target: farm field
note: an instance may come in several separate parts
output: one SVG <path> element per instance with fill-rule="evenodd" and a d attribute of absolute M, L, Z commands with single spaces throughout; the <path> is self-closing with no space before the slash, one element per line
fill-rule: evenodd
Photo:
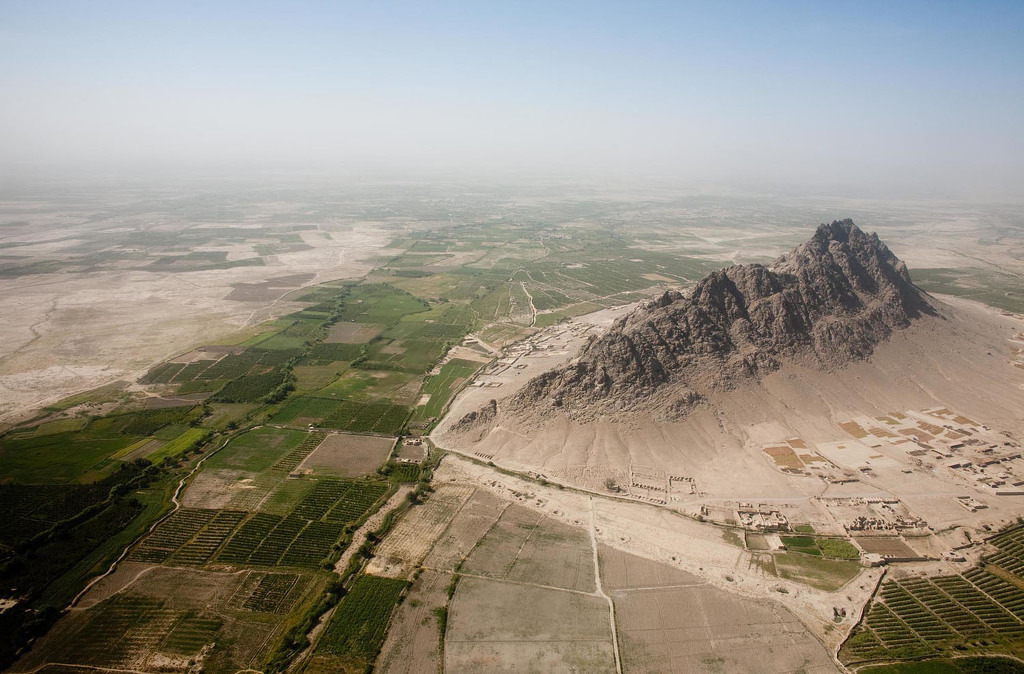
<path fill-rule="evenodd" d="M 438 487 L 424 503 L 413 507 L 377 548 L 374 559 L 369 563 L 368 571 L 377 575 L 406 579 L 430 550 L 466 501 L 472 496 L 474 489 L 470 486 L 445 484 Z"/>
<path fill-rule="evenodd" d="M 423 561 L 425 567 L 445 572 L 452 572 L 474 548 L 478 542 L 494 525 L 508 504 L 486 490 L 477 489 L 456 514 L 447 528 Z"/>
<path fill-rule="evenodd" d="M 900 578 L 885 581 L 862 620 L 842 647 L 840 658 L 845 664 L 858 665 L 880 660 L 917 659 L 924 657 L 941 657 L 948 654 L 1006 654 L 1019 657 L 1024 653 L 1024 591 L 1015 572 L 1024 561 L 1024 527 L 1016 525 L 993 537 L 990 542 L 997 548 L 997 552 L 984 558 L 982 563 L 961 574 L 952 575 Z"/>
<path fill-rule="evenodd" d="M 299 492 L 284 491 L 286 498 L 274 501 L 281 488 L 270 495 L 269 503 L 259 512 L 185 508 L 174 513 L 133 550 L 129 558 L 134 561 L 181 566 L 238 566 L 242 565 L 317 568 L 334 550 L 346 525 L 360 519 L 388 490 L 387 482 L 327 478 L 319 480 L 291 480 L 283 484 L 302 486 Z"/>
<path fill-rule="evenodd" d="M 442 665 L 441 652 L 442 621 L 447 622 L 447 587 L 451 581 L 450 575 L 426 569 L 414 580 L 409 590 L 406 600 L 399 605 L 395 612 L 380 654 L 375 664 L 375 670 L 388 674 L 416 674 L 440 671 Z"/>
<path fill-rule="evenodd" d="M 274 640 L 286 624 L 289 611 L 313 600 L 324 585 L 324 576 L 237 574 L 156 567 L 148 571 L 137 581 L 94 604 L 86 611 L 74 612 L 62 621 L 25 656 L 11 671 L 28 671 L 47 661 L 102 668 L 132 669 L 142 671 L 185 671 L 190 661 L 200 661 L 206 672 L 230 672 L 260 666 L 272 648 Z M 106 588 L 96 587 L 96 592 L 108 593 Z"/>
<path fill-rule="evenodd" d="M 439 418 L 442 412 L 456 390 L 484 364 L 480 362 L 458 359 L 454 359 L 442 366 L 438 374 L 429 377 L 421 390 L 421 397 L 429 396 L 426 401 L 417 404 L 412 419 L 412 423 Z"/>
<path fill-rule="evenodd" d="M 512 581 L 559 587 L 580 592 L 593 592 L 595 587 L 592 545 L 586 531 L 547 519 L 533 511 L 514 504 L 504 510 L 498 521 L 479 542 L 463 564 L 462 572 Z"/>
<path fill-rule="evenodd" d="M 354 477 L 370 475 L 387 459 L 395 443 L 395 438 L 356 435 L 339 433 L 330 433 L 295 469 L 300 472 L 311 471 L 316 475 L 325 474 L 334 474 L 346 477 Z"/>
<path fill-rule="evenodd" d="M 623 552 L 602 548 L 602 574 L 615 604 L 623 671 L 628 672 L 820 672 L 837 672 L 828 653 L 795 616 L 781 605 L 742 597 L 714 587 L 675 569 Z"/>
<path fill-rule="evenodd" d="M 374 662 L 382 646 L 391 615 L 408 584 L 405 580 L 379 577 L 365 574 L 360 576 L 335 610 L 317 644 L 313 656 L 304 671 L 309 672 L 363 672 Z"/>
<path fill-rule="evenodd" d="M 586 594 L 473 577 L 462 577 L 449 610 L 444 649 L 445 670 L 455 672 L 535 671 L 540 672 L 616 672 L 608 608 L 604 599 Z"/>

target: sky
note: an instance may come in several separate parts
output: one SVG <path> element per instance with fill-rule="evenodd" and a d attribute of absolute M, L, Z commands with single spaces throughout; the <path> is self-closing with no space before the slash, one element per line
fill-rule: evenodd
<path fill-rule="evenodd" d="M 814 186 L 998 199 L 1020 198 L 1024 160 L 1024 2 L 577 2 L 409 2 L 139 2 L 0 0 L 0 167 L 9 173 L 50 167 L 234 171 L 246 169 L 356 172 L 373 167 L 421 171 L 507 171 L 679 179 L 720 183 Z"/>

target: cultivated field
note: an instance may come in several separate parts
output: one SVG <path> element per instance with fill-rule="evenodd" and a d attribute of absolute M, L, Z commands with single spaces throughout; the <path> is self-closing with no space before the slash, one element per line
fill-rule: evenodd
<path fill-rule="evenodd" d="M 327 435 L 317 448 L 311 453 L 297 466 L 296 471 L 303 472 L 310 470 L 314 474 L 335 474 L 347 477 L 370 475 L 387 459 L 395 442 L 395 438 L 387 438 L 336 433 Z"/>
<path fill-rule="evenodd" d="M 413 507 L 377 549 L 375 556 L 368 566 L 368 572 L 378 575 L 400 578 L 406 578 L 430 550 L 463 505 L 475 491 L 470 486 L 440 485 L 424 504 Z"/>
<path fill-rule="evenodd" d="M 451 582 L 451 575 L 427 569 L 423 571 L 411 585 L 407 599 L 395 611 L 387 636 L 374 670 L 391 674 L 417 674 L 440 671 L 442 666 L 441 641 L 447 620 L 447 588 Z"/>
<path fill-rule="evenodd" d="M 780 605 L 744 598 L 711 586 L 688 574 L 624 552 L 602 549 L 603 566 L 602 572 L 614 600 L 623 667 L 626 672 L 826 672 L 836 672 L 828 653 L 792 613 Z"/>
<path fill-rule="evenodd" d="M 992 538 L 997 551 L 978 565 L 960 574 L 923 577 L 909 576 L 886 581 L 840 653 L 841 660 L 849 665 L 881 660 L 941 657 L 948 653 L 1003 653 L 1018 657 L 1024 654 L 1024 580 L 1024 528 L 1017 525 Z"/>
<path fill-rule="evenodd" d="M 455 672 L 615 672 L 615 665 L 607 602 L 601 598 L 587 594 L 480 578 L 462 578 L 450 608 L 445 643 L 445 670 Z"/>
<path fill-rule="evenodd" d="M 220 573 L 159 567 L 142 575 L 138 580 L 85 610 L 73 612 L 33 647 L 32 651 L 18 662 L 13 671 L 28 671 L 45 662 L 58 662 L 98 668 L 127 669 L 141 671 L 184 671 L 198 661 L 207 672 L 233 672 L 244 668 L 259 667 L 285 624 L 287 613 L 298 604 L 310 601 L 324 588 L 324 577 L 299 574 Z"/>
<path fill-rule="evenodd" d="M 586 531 L 560 523 L 521 506 L 511 505 L 502 514 L 499 520 L 476 546 L 463 565 L 462 572 L 518 582 L 557 587 L 582 592 L 593 592 L 595 588 L 592 546 Z"/>

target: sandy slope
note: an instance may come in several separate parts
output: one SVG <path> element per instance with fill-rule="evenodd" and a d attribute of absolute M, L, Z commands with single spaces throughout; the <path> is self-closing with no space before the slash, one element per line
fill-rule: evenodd
<path fill-rule="evenodd" d="M 534 470 L 579 486 L 597 487 L 608 474 L 622 474 L 631 465 L 657 466 L 669 473 L 693 476 L 703 492 L 720 498 L 800 496 L 800 490 L 789 477 L 769 469 L 753 447 L 791 437 L 800 437 L 812 442 L 826 442 L 843 437 L 836 424 L 858 414 L 879 415 L 898 410 L 947 406 L 995 428 L 1024 437 L 1024 370 L 1010 365 L 1013 331 L 1024 330 L 1024 322 L 976 304 L 946 299 L 938 318 L 923 318 L 879 347 L 871 358 L 831 372 L 790 365 L 745 388 L 721 394 L 680 423 L 655 423 L 641 413 L 625 424 L 600 421 L 580 425 L 561 418 L 536 425 L 499 415 L 498 425 L 479 441 L 471 435 L 453 434 L 449 429 L 456 416 L 469 410 L 463 405 L 454 405 L 452 414 L 433 436 L 440 445 L 462 451 L 490 455 L 497 464 L 517 469 Z M 515 387 L 488 390 L 508 396 Z"/>

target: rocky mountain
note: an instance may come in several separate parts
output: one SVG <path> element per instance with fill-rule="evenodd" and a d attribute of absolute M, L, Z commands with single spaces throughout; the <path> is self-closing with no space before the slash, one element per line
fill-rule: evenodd
<path fill-rule="evenodd" d="M 758 264 L 731 266 L 708 275 L 686 294 L 668 292 L 617 321 L 606 334 L 591 339 L 570 363 L 537 377 L 496 409 L 493 405 L 464 419 L 459 426 L 478 426 L 491 421 L 498 412 L 547 415 L 561 413 L 576 421 L 616 416 L 643 408 L 661 419 L 680 419 L 713 392 L 729 389 L 778 369 L 787 360 L 831 370 L 870 355 L 875 346 L 922 314 L 935 313 L 928 296 L 912 283 L 906 267 L 874 234 L 866 234 L 849 219 L 820 225 L 810 240 L 766 266 Z"/>

